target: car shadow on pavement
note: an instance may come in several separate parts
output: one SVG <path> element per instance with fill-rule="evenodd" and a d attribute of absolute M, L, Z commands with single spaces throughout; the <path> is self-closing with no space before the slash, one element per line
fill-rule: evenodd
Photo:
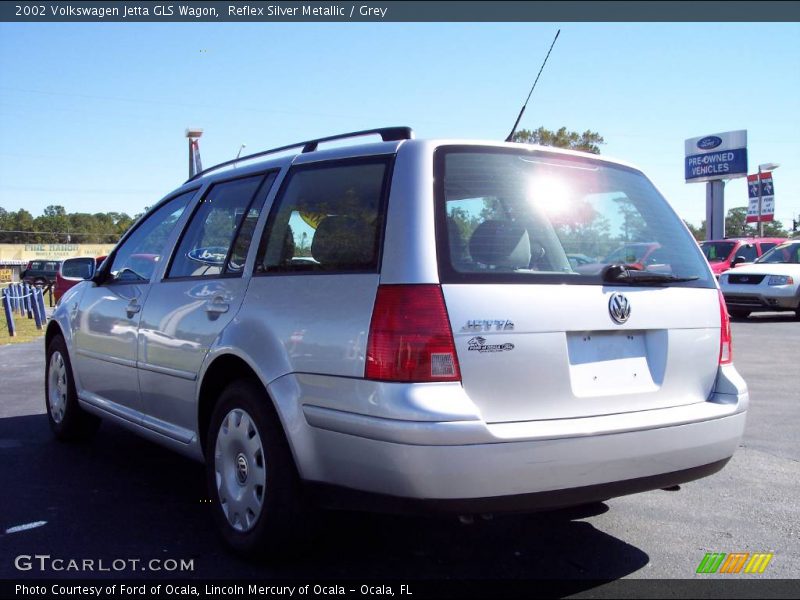
<path fill-rule="evenodd" d="M 568 594 L 593 586 L 592 579 L 618 579 L 642 568 L 650 561 L 647 553 L 580 520 L 609 510 L 605 503 L 554 512 L 475 518 L 474 524 L 463 524 L 455 517 L 413 517 L 326 511 L 320 513 L 320 525 L 301 557 L 278 565 L 245 561 L 228 552 L 214 530 L 204 483 L 204 466 L 141 439 L 115 425 L 104 423 L 93 442 L 75 445 L 59 443 L 51 437 L 45 414 L 0 419 L 0 481 L 6 482 L 0 525 L 0 577 L 189 577 L 237 579 L 262 578 L 367 579 L 571 579 Z M 184 573 L 139 572 L 130 570 L 107 573 L 17 571 L 13 559 L 17 555 L 39 553 L 65 558 L 141 559 L 168 558 L 193 560 L 194 571 Z M 16 533 L 6 533 L 7 528 L 44 521 L 44 525 Z"/>

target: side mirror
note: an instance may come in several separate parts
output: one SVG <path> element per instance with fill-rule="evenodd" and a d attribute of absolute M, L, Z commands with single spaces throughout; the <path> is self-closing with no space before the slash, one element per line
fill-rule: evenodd
<path fill-rule="evenodd" d="M 734 258 L 734 259 L 731 264 L 733 268 L 734 267 L 747 261 L 746 257 L 742 256 L 743 255 L 739 255 Z"/>
<path fill-rule="evenodd" d="M 95 274 L 96 268 L 95 270 L 95 266 L 93 263 L 88 265 L 88 274 L 82 278 L 85 280 L 92 280 Z"/>
<path fill-rule="evenodd" d="M 113 260 L 113 254 L 106 257 L 102 257 L 103 259 L 98 266 L 92 268 L 92 276 L 88 279 L 98 285 L 100 285 L 105 281 L 108 269 L 110 265 Z"/>

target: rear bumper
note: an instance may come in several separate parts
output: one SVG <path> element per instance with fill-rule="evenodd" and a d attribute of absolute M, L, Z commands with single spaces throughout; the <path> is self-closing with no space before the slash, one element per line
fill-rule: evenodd
<path fill-rule="evenodd" d="M 393 498 L 398 503 L 423 501 L 433 509 L 466 512 L 533 509 L 569 505 L 674 485 L 719 471 L 736 450 L 744 431 L 748 398 L 746 387 L 733 367 L 723 367 L 709 401 L 678 407 L 596 417 L 515 423 L 489 424 L 465 410 L 448 420 L 424 420 L 437 414 L 416 414 L 412 418 L 390 418 L 320 407 L 310 402 L 323 386 L 314 376 L 287 376 L 269 388 L 275 398 L 302 478 L 330 492 L 331 486 Z M 437 390 L 440 398 L 447 398 L 451 391 L 448 383 Z M 421 399 L 413 406 L 402 407 L 407 413 L 420 412 Z M 380 404 L 378 395 L 365 395 L 367 401 Z M 328 391 L 335 391 L 335 384 L 327 382 Z"/>
<path fill-rule="evenodd" d="M 361 491 L 335 485 L 315 483 L 307 484 L 308 492 L 315 503 L 326 508 L 357 510 L 398 514 L 471 514 L 543 511 L 603 501 L 616 497 L 673 486 L 709 476 L 719 471 L 729 462 L 728 458 L 713 463 L 679 471 L 638 478 L 581 487 L 513 495 L 460 499 L 426 499 L 408 498 Z"/>
<path fill-rule="evenodd" d="M 656 476 L 678 473 L 729 459 L 737 448 L 745 426 L 745 412 L 728 417 L 691 424 L 624 433 L 559 439 L 448 446 L 421 446 L 382 441 L 315 428 L 314 442 L 318 452 L 310 472 L 312 480 L 369 492 L 416 499 L 445 500 L 481 499 L 561 491 L 654 477 L 651 489 L 687 481 L 679 474 L 660 481 Z M 626 484 L 611 495 L 643 491 L 639 483 L 632 483 L 629 492 Z"/>

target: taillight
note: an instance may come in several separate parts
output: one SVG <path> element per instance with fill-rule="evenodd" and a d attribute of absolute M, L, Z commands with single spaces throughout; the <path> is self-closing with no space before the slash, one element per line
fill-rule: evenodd
<path fill-rule="evenodd" d="M 365 375 L 367 379 L 401 382 L 460 381 L 460 372 L 452 333 L 441 288 L 437 285 L 379 285 L 372 317 L 367 347 Z"/>
<path fill-rule="evenodd" d="M 732 364 L 732 344 L 731 325 L 726 303 L 722 292 L 718 289 L 719 298 L 721 321 L 720 347 L 719 360 L 719 365 Z"/>

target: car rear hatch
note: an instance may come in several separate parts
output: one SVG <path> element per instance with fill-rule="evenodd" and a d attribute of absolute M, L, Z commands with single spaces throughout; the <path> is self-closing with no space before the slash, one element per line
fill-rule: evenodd
<path fill-rule="evenodd" d="M 435 161 L 439 269 L 444 299 L 452 328 L 463 386 L 488 423 L 585 417 L 671 407 L 705 401 L 713 388 L 720 360 L 720 308 L 718 291 L 708 265 L 687 230 L 650 182 L 637 170 L 600 160 L 530 150 L 468 146 L 439 148 Z M 602 260 L 622 245 L 646 243 L 655 248 L 642 263 L 609 267 Z M 596 264 L 572 266 L 566 253 L 581 253 L 597 259 Z"/>

